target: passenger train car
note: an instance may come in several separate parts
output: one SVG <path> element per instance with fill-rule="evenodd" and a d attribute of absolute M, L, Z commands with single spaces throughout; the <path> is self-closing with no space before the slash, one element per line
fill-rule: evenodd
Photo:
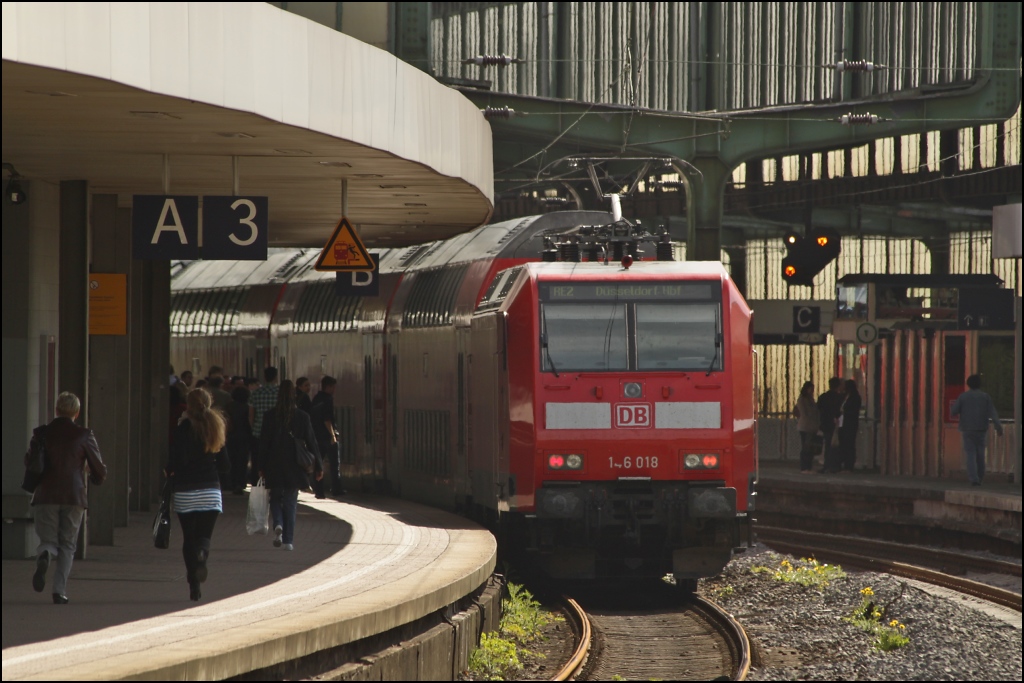
<path fill-rule="evenodd" d="M 348 487 L 382 490 L 462 512 L 489 523 L 536 557 L 549 574 L 561 577 L 660 576 L 671 572 L 684 581 L 716 574 L 749 538 L 757 465 L 751 311 L 719 262 L 674 263 L 666 236 L 657 237 L 602 212 L 559 212 L 486 226 L 447 241 L 381 252 L 375 296 L 338 296 L 335 275 L 312 271 L 318 250 L 274 250 L 266 263 L 196 262 L 184 265 L 172 278 L 172 364 L 199 372 L 213 363 L 254 377 L 271 363 L 287 378 L 334 376 L 340 381 L 335 401 L 342 446 L 342 473 Z M 653 241 L 658 261 L 644 258 L 644 241 Z"/>

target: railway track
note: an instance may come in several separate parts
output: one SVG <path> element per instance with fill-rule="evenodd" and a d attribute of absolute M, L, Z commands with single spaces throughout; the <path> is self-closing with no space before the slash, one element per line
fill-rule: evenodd
<path fill-rule="evenodd" d="M 750 645 L 744 630 L 731 616 L 709 601 L 694 596 L 682 604 L 659 607 L 644 606 L 633 609 L 611 609 L 594 606 L 588 614 L 575 600 L 566 598 L 567 609 L 578 637 L 578 645 L 572 656 L 552 680 L 611 680 L 615 677 L 644 680 L 706 680 L 715 679 L 744 680 L 750 667 Z"/>
<path fill-rule="evenodd" d="M 790 530 L 772 527 L 758 527 L 758 539 L 775 550 L 803 556 L 812 555 L 820 559 L 926 582 L 979 598 L 1020 612 L 1022 608 L 1021 594 L 955 575 L 969 570 L 1021 576 L 1021 565 L 1000 560 L 917 546 L 911 546 L 868 539 Z"/>

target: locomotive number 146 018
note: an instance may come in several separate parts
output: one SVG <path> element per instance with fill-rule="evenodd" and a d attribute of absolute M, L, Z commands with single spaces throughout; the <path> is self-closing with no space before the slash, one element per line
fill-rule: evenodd
<path fill-rule="evenodd" d="M 658 456 L 626 456 L 614 457 L 609 457 L 609 467 L 613 469 L 643 469 L 656 468 L 660 465 Z"/>

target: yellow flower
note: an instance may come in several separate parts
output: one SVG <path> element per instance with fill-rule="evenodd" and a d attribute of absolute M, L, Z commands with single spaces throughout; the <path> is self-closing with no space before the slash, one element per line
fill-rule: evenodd
<path fill-rule="evenodd" d="M 892 627 L 896 627 L 900 625 L 898 621 L 899 620 L 892 619 L 894 620 L 891 620 L 889 625 Z"/>
<path fill-rule="evenodd" d="M 870 596 L 874 595 L 874 593 L 871 587 L 866 587 L 862 589 L 861 589 L 860 593 L 865 596 Z"/>

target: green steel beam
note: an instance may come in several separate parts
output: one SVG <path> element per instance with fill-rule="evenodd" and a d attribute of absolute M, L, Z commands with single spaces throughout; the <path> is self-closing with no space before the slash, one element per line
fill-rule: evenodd
<path fill-rule="evenodd" d="M 527 116 L 492 122 L 496 151 L 495 181 L 542 175 L 546 163 L 548 175 L 563 169 L 550 162 L 568 155 L 623 157 L 660 157 L 676 159 L 688 190 L 688 259 L 718 261 L 721 243 L 723 192 L 732 171 L 739 164 L 750 159 L 861 145 L 875 139 L 1005 121 L 1014 113 L 1020 101 L 1021 7 L 1017 2 L 978 3 L 978 50 L 973 81 L 965 84 L 932 85 L 879 97 L 819 105 L 792 105 L 722 113 L 688 114 L 464 89 L 460 90 L 481 107 L 509 107 Z M 836 119 L 849 113 L 879 115 L 881 121 L 872 125 L 841 125 Z M 851 31 L 852 14 L 844 13 L 844 33 Z M 514 168 L 500 166 L 500 159 L 518 158 Z"/>

